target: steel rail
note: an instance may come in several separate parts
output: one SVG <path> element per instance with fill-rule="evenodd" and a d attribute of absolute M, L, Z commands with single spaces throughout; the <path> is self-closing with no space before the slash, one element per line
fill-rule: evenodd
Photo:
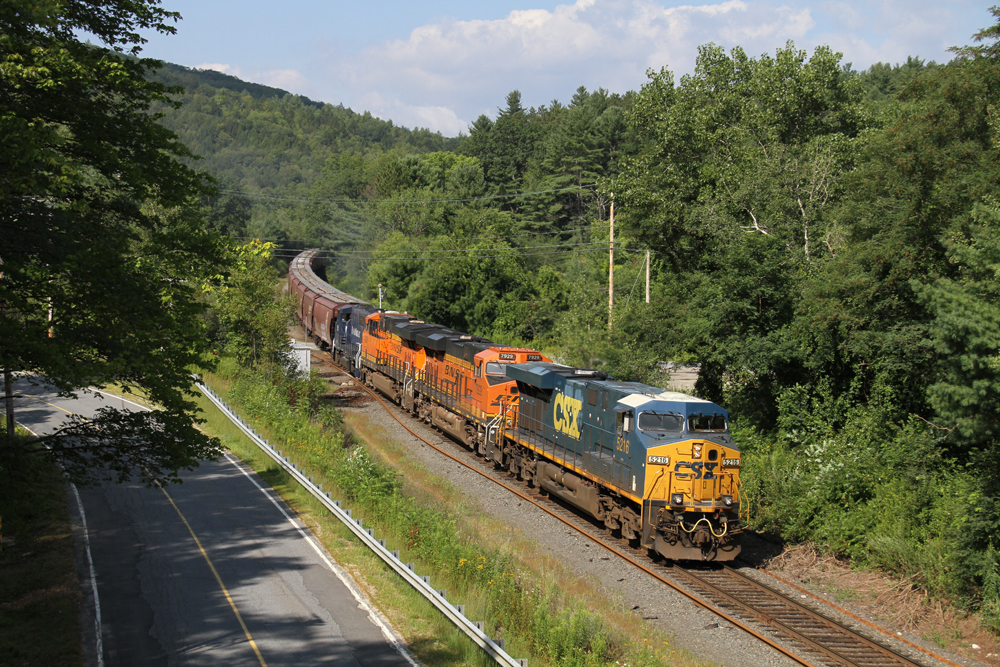
<path fill-rule="evenodd" d="M 406 564 L 399 560 L 399 551 L 390 551 L 385 544 L 385 540 L 376 539 L 372 528 L 363 528 L 361 519 L 353 519 L 351 510 L 343 508 L 339 500 L 332 500 L 330 492 L 324 492 L 319 484 L 314 483 L 312 477 L 307 476 L 292 462 L 258 433 L 207 386 L 196 380 L 198 389 L 266 454 L 291 476 L 349 529 L 367 547 L 380 557 L 384 562 L 435 606 L 448 619 L 500 665 L 507 667 L 528 667 L 525 659 L 514 659 L 498 644 L 484 632 L 481 625 L 466 618 L 464 614 L 464 606 L 450 604 L 445 597 L 445 592 L 432 588 L 429 576 L 417 576 L 412 564 Z"/>
<path fill-rule="evenodd" d="M 413 430 L 390 409 L 379 394 L 359 381 L 356 386 L 361 387 L 378 401 L 391 417 L 413 436 L 439 453 L 468 469 L 486 478 L 522 499 L 530 503 L 564 524 L 583 535 L 597 545 L 632 565 L 658 581 L 666 585 L 706 610 L 720 617 L 768 645 L 800 665 L 811 667 L 811 664 L 734 617 L 710 605 L 667 578 L 648 568 L 635 559 L 582 530 L 572 522 L 554 512 L 519 490 L 470 465 L 465 461 L 431 442 Z M 315 356 L 325 363 L 330 363 L 321 357 Z"/>
<path fill-rule="evenodd" d="M 790 582 L 771 572 L 761 571 L 767 576 L 796 591 L 802 596 L 811 598 L 819 603 L 829 607 L 876 632 L 880 633 L 895 641 L 903 644 L 913 650 L 924 654 L 951 667 L 962 667 L 958 664 L 898 635 L 894 636 L 891 632 L 861 617 Z"/>
<path fill-rule="evenodd" d="M 723 569 L 712 573 L 719 574 L 766 596 L 766 601 L 753 603 L 740 599 L 737 592 L 727 589 L 701 572 L 685 569 L 677 570 L 695 582 L 693 586 L 708 589 L 709 593 L 749 615 L 785 634 L 836 665 L 899 665 L 903 667 L 920 667 L 920 663 L 915 662 L 884 646 L 861 635 L 816 611 L 807 607 L 772 588 L 740 573 L 727 564 Z M 807 633 L 809 629 L 804 621 L 797 626 L 788 620 L 788 610 L 805 620 L 817 623 L 828 631 L 832 631 L 854 645 L 839 648 L 831 647 L 834 642 L 821 643 Z M 764 611 L 768 601 L 786 606 L 787 611 Z M 872 652 L 865 656 L 852 656 L 847 653 L 858 648 Z M 877 661 L 872 664 L 873 656 Z"/>
<path fill-rule="evenodd" d="M 431 442 L 415 431 L 397 415 L 377 392 L 358 380 L 356 384 L 380 403 L 387 413 L 410 434 L 439 453 L 486 478 L 522 499 L 527 501 L 585 537 L 595 544 L 619 557 L 651 577 L 675 590 L 700 606 L 746 632 L 801 665 L 813 665 L 808 659 L 798 655 L 729 614 L 710 604 L 631 557 L 558 514 L 529 495 L 499 480 Z M 764 611 L 752 608 L 720 590 L 719 595 L 731 599 L 733 604 L 758 621 L 786 634 L 786 639 L 800 643 L 810 650 L 833 660 L 835 664 L 849 666 L 857 664 L 834 650 L 827 648 L 771 617 Z M 802 605 L 765 585 L 738 573 L 729 566 L 731 572 L 761 588 L 767 589 L 785 603 L 801 609 L 810 616 L 821 619 L 823 623 L 853 638 L 860 643 L 873 646 L 872 651 L 878 651 L 902 665 L 919 667 L 920 663 L 915 662 L 882 645 L 867 638 L 840 623 Z M 314 353 L 314 357 L 323 364 L 332 364 L 330 360 Z M 682 567 L 677 570 L 692 578 L 698 577 Z M 954 664 L 925 650 L 930 656 L 947 664 Z M 711 586 L 699 579 L 703 585 Z"/>

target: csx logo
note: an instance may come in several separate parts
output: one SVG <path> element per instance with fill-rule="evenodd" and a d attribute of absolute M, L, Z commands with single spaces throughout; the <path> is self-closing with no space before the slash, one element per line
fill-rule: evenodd
<path fill-rule="evenodd" d="M 680 462 L 675 465 L 675 471 L 677 479 L 691 479 L 695 480 L 702 479 L 715 479 L 714 471 L 718 464 L 717 462 Z M 680 472 L 684 467 L 692 471 L 689 473 L 684 473 Z"/>
<path fill-rule="evenodd" d="M 563 394 L 557 394 L 555 398 L 553 412 L 553 423 L 556 430 L 576 439 L 580 439 L 580 432 L 578 424 L 578 416 L 579 412 L 582 408 L 582 401 Z"/>

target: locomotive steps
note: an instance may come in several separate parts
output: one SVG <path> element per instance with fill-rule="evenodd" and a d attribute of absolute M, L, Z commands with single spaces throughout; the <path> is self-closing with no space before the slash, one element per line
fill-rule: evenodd
<path fill-rule="evenodd" d="M 818 653 L 814 650 L 804 647 L 801 640 L 796 644 L 792 648 L 793 655 L 797 651 L 805 662 L 799 664 L 928 664 L 942 664 L 937 662 L 929 655 L 912 650 L 912 647 L 902 647 L 901 651 L 905 653 L 909 651 L 915 656 L 916 661 L 908 663 L 907 658 L 900 658 L 901 662 L 889 662 L 885 656 L 889 654 L 882 652 L 877 653 L 875 657 L 866 657 L 862 655 L 857 662 L 851 662 L 843 659 L 843 655 L 833 654 L 839 662 L 833 663 L 825 661 L 818 656 L 822 655 L 822 650 Z M 676 609 L 669 609 L 663 612 L 652 611 L 651 609 L 654 605 L 647 606 L 640 604 L 630 605 L 645 618 L 652 621 L 656 625 L 675 632 L 681 632 L 690 635 L 694 632 L 690 626 L 679 628 L 674 625 L 665 624 L 660 622 L 662 619 L 676 616 Z M 548 483 L 539 481 L 542 488 L 549 491 L 552 496 L 556 496 L 560 493 L 572 492 L 572 479 L 569 486 L 566 485 L 564 480 L 559 485 L 555 484 L 554 480 Z M 707 632 L 721 628 L 732 628 L 724 623 L 720 625 L 717 619 L 714 623 L 710 622 L 705 624 L 702 630 Z M 720 664 L 729 664 L 733 654 L 726 651 L 722 651 L 722 655 L 712 657 L 720 660 Z M 545 542 L 551 541 L 556 533 L 550 530 L 544 530 L 539 533 L 544 535 L 542 547 L 545 548 Z M 446 440 L 442 441 L 439 437 L 439 443 L 446 447 L 451 447 L 457 450 L 461 449 L 456 443 Z M 583 566 L 583 571 L 589 573 L 588 571 L 593 569 L 592 565 L 596 563 L 594 558 L 587 558 L 587 565 Z M 588 526 L 584 525 L 582 530 L 599 533 L 601 529 L 592 525 Z M 765 627 L 760 628 L 762 633 L 773 631 L 773 623 L 765 623 Z M 613 557 L 603 556 L 596 560 L 598 564 L 605 562 L 615 561 Z M 488 474 L 492 474 L 495 471 L 489 470 L 490 466 L 484 466 L 481 461 L 477 463 L 481 469 Z M 573 547 L 579 551 L 583 551 L 584 554 L 593 552 L 585 551 L 589 547 L 576 545 L 578 546 Z M 509 478 L 505 475 L 495 475 L 506 483 L 510 484 Z M 561 548 L 553 552 L 565 558 L 565 550 Z M 627 578 L 618 576 L 616 583 L 621 584 L 625 582 Z M 844 649 L 844 653 L 849 655 L 853 650 L 856 655 L 859 649 L 855 649 L 848 650 Z M 587 524 L 586 520 L 581 521 L 578 515 L 575 521 L 578 523 Z M 706 657 L 716 651 L 709 649 L 708 654 L 700 653 Z M 751 617 L 760 615 L 759 611 L 748 614 Z M 638 602 L 642 597 L 641 595 L 637 595 L 633 598 Z M 645 583 L 643 586 L 652 588 L 651 583 Z M 503 516 L 511 517 L 511 513 L 502 513 Z M 679 607 L 679 602 L 675 601 L 672 606 Z M 739 664 L 752 664 L 741 660 Z M 787 635 L 782 641 L 789 642 Z M 880 638 L 883 642 L 887 640 L 884 636 Z M 516 523 L 524 523 L 515 519 Z M 690 579 L 690 575 L 682 578 Z M 579 504 L 579 499 L 573 504 Z M 797 597 L 793 592 L 791 597 Z M 509 500 L 505 505 L 510 506 Z M 627 544 L 624 551 L 628 551 Z M 613 585 L 609 586 L 605 587 L 615 588 Z M 882 649 L 874 649 L 877 651 L 882 651 Z M 619 569 L 617 574 L 622 574 Z M 796 664 L 794 661 L 788 664 Z M 556 474 L 561 477 L 560 472 Z M 743 652 L 744 658 L 747 654 Z M 945 662 L 944 664 L 953 664 Z M 744 616 L 748 615 L 744 612 Z M 632 593 L 634 596 L 634 589 Z"/>

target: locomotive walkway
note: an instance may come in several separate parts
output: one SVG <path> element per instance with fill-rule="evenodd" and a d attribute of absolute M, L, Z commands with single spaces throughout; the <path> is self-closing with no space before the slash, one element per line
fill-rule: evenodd
<path fill-rule="evenodd" d="M 813 609 L 731 568 L 677 565 L 665 568 L 644 553 L 630 547 L 626 541 L 601 534 L 592 522 L 566 507 L 547 499 L 535 489 L 498 472 L 491 475 L 461 459 L 468 458 L 478 461 L 471 452 L 459 446 L 443 449 L 411 428 L 407 417 L 397 415 L 397 410 L 375 391 L 359 385 L 371 394 L 400 425 L 419 440 L 448 457 L 491 479 L 523 500 L 530 502 L 658 581 L 671 587 L 777 650 L 796 663 L 802 665 L 857 667 L 922 667 L 941 665 L 958 667 L 955 663 L 911 644 L 892 647 L 888 635 L 873 639 L 834 618 L 834 614 Z M 332 363 L 328 355 L 313 352 L 314 360 L 324 364 Z"/>

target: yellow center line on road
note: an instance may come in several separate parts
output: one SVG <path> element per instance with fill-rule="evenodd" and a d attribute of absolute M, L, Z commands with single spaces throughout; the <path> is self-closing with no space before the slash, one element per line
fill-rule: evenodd
<path fill-rule="evenodd" d="M 39 398 L 33 396 L 22 394 L 20 397 L 38 401 L 62 411 L 70 415 L 79 416 L 74 413 L 59 406 Z M 88 421 L 85 418 L 84 421 Z"/>
<path fill-rule="evenodd" d="M 220 587 L 257 657 L 262 667 L 268 667 L 256 643 L 248 629 L 228 590 L 222 580 L 212 561 L 187 520 L 165 488 L 157 482 L 158 486 L 173 507 L 191 535 Z M 72 412 L 42 399 L 33 396 L 23 395 L 23 397 L 38 401 L 71 415 L 80 416 Z"/>
<path fill-rule="evenodd" d="M 245 634 L 250 644 L 258 658 L 262 667 L 268 667 L 256 643 L 248 629 L 229 592 L 223 582 L 212 561 L 185 517 L 172 498 L 161 485 L 157 483 L 159 487 L 178 514 L 182 521 L 188 529 L 191 535 L 206 561 L 224 594 L 230 606 Z"/>

